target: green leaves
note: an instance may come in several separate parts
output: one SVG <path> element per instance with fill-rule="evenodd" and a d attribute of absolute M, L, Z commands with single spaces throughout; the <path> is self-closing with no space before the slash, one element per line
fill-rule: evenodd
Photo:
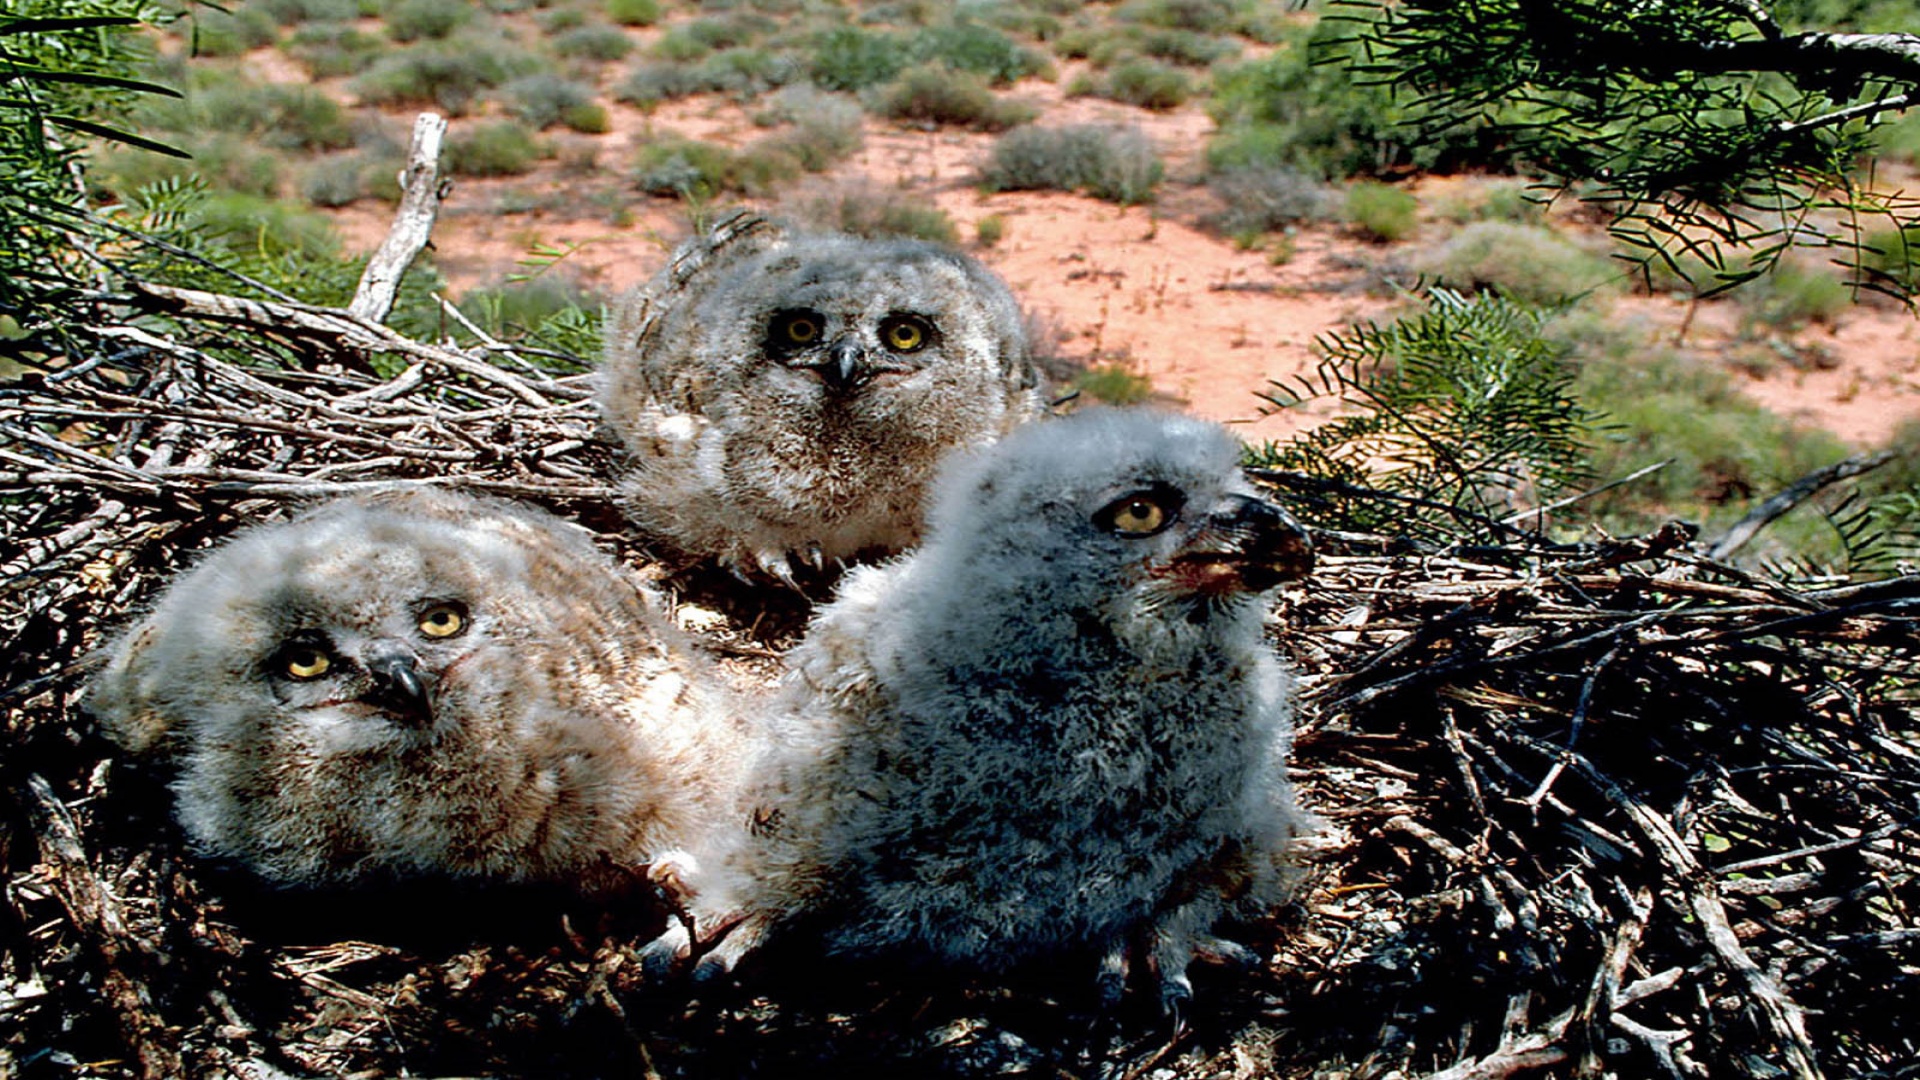
<path fill-rule="evenodd" d="M 1276 381 L 1265 395 L 1278 409 L 1332 400 L 1339 416 L 1289 440 L 1252 451 L 1250 463 L 1422 500 L 1418 508 L 1403 500 L 1334 499 L 1303 509 L 1316 523 L 1335 528 L 1407 536 L 1458 536 L 1463 532 L 1497 540 L 1495 521 L 1588 479 L 1586 441 L 1598 418 L 1573 400 L 1562 350 L 1539 333 L 1546 314 L 1493 293 L 1471 298 L 1437 287 L 1427 293 L 1427 309 L 1383 326 L 1369 323 L 1325 335 L 1315 343 L 1323 356 L 1313 373 L 1286 383 Z"/>

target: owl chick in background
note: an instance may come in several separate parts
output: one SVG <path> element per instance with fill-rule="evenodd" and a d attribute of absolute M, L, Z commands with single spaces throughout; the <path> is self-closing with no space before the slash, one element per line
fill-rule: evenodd
<path fill-rule="evenodd" d="M 1258 497 L 1238 469 L 1239 443 L 1215 424 L 1156 412 L 1091 411 L 1027 428 L 942 470 L 923 547 L 887 565 L 854 570 L 790 657 L 778 732 L 750 785 L 733 851 L 712 856 L 682 896 L 700 941 L 676 929 L 652 945 L 650 961 L 707 950 L 698 972 L 710 977 L 771 936 L 815 941 L 831 955 L 910 958 L 994 973 L 1043 957 L 1098 956 L 1103 1001 L 1117 1000 L 1133 960 L 1148 961 L 1165 1008 L 1177 1014 L 1191 994 L 1186 968 L 1197 951 L 1247 958 L 1247 952 L 1210 935 L 1228 910 L 1258 911 L 1284 898 L 1289 849 L 1305 824 L 1285 772 L 1291 730 L 1290 681 L 1263 639 L 1263 592 L 1310 570 L 1308 539 L 1287 514 Z"/>
<path fill-rule="evenodd" d="M 630 452 L 623 507 L 641 531 L 689 556 L 715 559 L 743 577 L 765 574 L 792 584 L 796 561 L 818 566 L 866 551 L 899 551 L 919 536 L 924 498 L 938 458 L 951 449 L 986 445 L 1044 409 L 1017 305 L 1002 280 L 963 254 L 923 242 L 798 234 L 760 218 L 739 214 L 682 246 L 655 279 L 620 299 L 610 320 L 601 404 L 604 420 Z"/>
<path fill-rule="evenodd" d="M 175 815 L 203 854 L 240 863 L 273 884 L 332 887 L 428 876 L 506 882 L 560 881 L 591 891 L 623 889 L 632 871 L 676 849 L 732 797 L 729 769 L 744 736 L 730 703 L 675 627 L 581 530 L 538 511 L 437 490 L 409 489 L 326 504 L 283 523 L 259 526 L 226 543 L 170 586 L 147 616 L 111 645 L 85 700 L 110 735 L 130 750 L 177 755 Z"/>

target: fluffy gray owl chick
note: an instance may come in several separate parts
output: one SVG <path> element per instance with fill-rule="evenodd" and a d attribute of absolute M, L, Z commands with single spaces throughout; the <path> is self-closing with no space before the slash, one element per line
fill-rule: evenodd
<path fill-rule="evenodd" d="M 673 851 L 729 799 L 741 732 L 725 697 L 675 628 L 582 531 L 540 511 L 418 488 L 326 504 L 283 523 L 258 526 L 224 545 L 171 585 L 146 617 L 112 645 L 86 699 L 109 733 L 129 749 L 177 752 L 176 815 L 204 854 L 238 861 L 276 884 L 331 886 L 422 875 L 572 883 L 591 891 L 620 887 L 629 871 Z"/>
<path fill-rule="evenodd" d="M 624 482 L 624 509 L 640 529 L 690 555 L 716 558 L 739 574 L 763 572 L 791 583 L 794 558 L 818 565 L 868 549 L 899 550 L 918 538 L 925 492 L 943 452 L 986 444 L 1043 410 L 1017 304 L 1001 279 L 965 255 L 917 241 L 797 234 L 752 216 L 737 216 L 679 248 L 665 271 L 618 302 L 610 322 L 601 404 L 604 419 L 630 452 L 631 469 Z"/>
<path fill-rule="evenodd" d="M 1228 906 L 1279 901 L 1289 846 L 1304 824 L 1284 771 L 1291 729 L 1290 681 L 1262 638 L 1264 589 L 1307 573 L 1312 559 L 1304 533 L 1284 512 L 1258 498 L 1238 470 L 1239 444 L 1217 425 L 1155 412 L 1094 411 L 1027 427 L 943 470 L 923 547 L 889 565 L 853 571 L 790 657 L 783 725 L 747 801 L 754 826 L 684 896 L 701 935 L 732 929 L 703 963 L 706 973 L 731 963 L 769 934 L 803 925 L 835 954 L 902 955 L 989 971 L 1052 954 L 1102 954 L 1102 993 L 1118 997 L 1129 957 L 1144 956 L 1157 974 L 1164 1004 L 1176 1010 L 1191 992 L 1185 971 L 1197 948 L 1246 954 L 1206 935 Z M 654 952 L 684 945 L 669 934 Z"/>

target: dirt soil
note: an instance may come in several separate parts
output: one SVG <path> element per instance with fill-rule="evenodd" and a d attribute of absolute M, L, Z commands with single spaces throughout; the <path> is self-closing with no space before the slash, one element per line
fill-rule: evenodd
<path fill-rule="evenodd" d="M 1234 425 L 1249 440 L 1275 439 L 1323 418 L 1310 407 L 1275 416 L 1257 394 L 1272 381 L 1311 369 L 1315 336 L 1393 311 L 1377 272 L 1446 227 L 1431 220 L 1402 245 L 1374 245 L 1333 224 L 1302 227 L 1283 262 L 1261 249 L 1243 250 L 1203 225 L 1216 205 L 1199 180 L 1211 120 L 1197 103 L 1164 114 L 1063 93 L 1073 74 L 1069 64 L 1056 81 L 1025 80 L 1011 94 L 1041 107 L 1041 124 L 1115 123 L 1139 126 L 1153 138 L 1169 168 L 1156 205 L 1124 208 L 1086 196 L 1048 192 L 980 193 L 974 182 L 996 136 L 955 130 L 919 131 L 869 116 L 862 151 L 780 199 L 756 203 L 776 212 L 821 192 L 860 188 L 933 202 L 951 217 L 972 252 L 1006 277 L 1027 308 L 1062 335 L 1061 356 L 1086 365 L 1118 363 L 1151 380 L 1154 390 L 1198 414 Z M 623 178 L 636 146 L 663 132 L 739 146 L 760 134 L 747 107 L 720 97 L 691 98 L 645 110 L 611 103 L 612 130 L 601 136 L 560 135 L 557 140 L 594 163 L 586 172 L 549 161 L 529 175 L 504 179 L 460 179 L 453 184 L 434 234 L 434 260 L 456 295 L 514 274 L 535 243 L 571 250 L 563 269 L 597 292 L 612 293 L 645 280 L 690 228 L 686 204 L 633 191 Z M 1796 334 L 1833 365 L 1804 370 L 1783 362 L 1760 375 L 1742 374 L 1745 390 L 1769 408 L 1864 447 L 1881 443 L 1902 420 L 1920 416 L 1920 325 L 1909 312 L 1887 305 L 1859 304 L 1829 325 Z M 1708 302 L 1691 314 L 1686 299 L 1638 296 L 1616 301 L 1628 313 L 1672 329 L 1705 356 L 1725 355 L 1735 341 L 1740 316 L 1732 301 Z M 372 251 L 392 224 L 388 206 L 364 200 L 334 213 L 351 251 Z M 293 79 L 302 74 L 277 53 L 263 49 L 255 66 L 259 77 Z M 987 248 L 974 241 L 976 223 L 992 214 L 1004 219 L 1005 239 Z M 1417 184 L 1424 196 L 1482 182 L 1472 177 L 1434 177 Z M 394 111 L 386 123 L 404 134 L 412 114 Z M 454 131 L 487 118 L 455 118 Z M 659 31 L 633 30 L 643 42 Z"/>

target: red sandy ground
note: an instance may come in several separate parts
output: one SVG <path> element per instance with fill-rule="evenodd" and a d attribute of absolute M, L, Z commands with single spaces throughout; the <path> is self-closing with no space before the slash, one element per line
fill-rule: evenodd
<path fill-rule="evenodd" d="M 1053 83 L 1028 79 L 1013 92 L 1041 106 L 1045 124 L 1112 121 L 1138 125 L 1154 139 L 1169 167 L 1159 206 L 1123 208 L 1079 195 L 1028 192 L 981 195 L 971 184 L 994 136 L 956 131 L 915 132 L 869 117 L 864 149 L 810 186 L 869 184 L 881 191 L 892 187 L 939 204 L 970 241 L 980 218 L 1000 214 L 1006 225 L 1004 240 L 973 252 L 1005 277 L 1028 308 L 1040 312 L 1066 335 L 1064 354 L 1091 363 L 1123 363 L 1196 413 L 1235 424 L 1249 440 L 1277 437 L 1317 418 L 1310 409 L 1266 416 L 1255 393 L 1272 380 L 1310 369 L 1315 336 L 1391 312 L 1389 302 L 1364 291 L 1356 266 L 1380 261 L 1385 251 L 1327 225 L 1307 228 L 1294 238 L 1294 255 L 1280 265 L 1195 227 L 1208 199 L 1193 183 L 1211 121 L 1197 105 L 1162 114 L 1061 93 L 1073 73 L 1070 64 Z M 563 264 L 588 287 L 611 292 L 645 281 L 687 229 L 684 205 L 633 193 L 626 225 L 608 225 L 606 211 L 576 202 L 512 214 L 494 208 L 505 191 L 548 193 L 571 182 L 550 162 L 526 177 L 456 181 L 434 234 L 435 260 L 454 292 L 501 281 L 535 243 L 578 248 Z M 1920 323 L 1903 310 L 1857 305 L 1840 316 L 1837 326 L 1810 330 L 1841 363 L 1831 370 L 1799 371 L 1783 363 L 1761 378 L 1746 377 L 1745 389 L 1768 407 L 1867 447 L 1883 441 L 1901 420 L 1920 416 Z M 739 145 L 759 134 L 742 107 L 718 98 L 670 102 L 651 113 L 613 104 L 613 130 L 599 137 L 565 136 L 594 148 L 595 168 L 614 176 L 629 168 L 635 146 L 656 131 Z M 364 200 L 335 214 L 351 250 L 372 250 L 390 227 L 390 208 Z M 1734 306 L 1726 302 L 1702 305 L 1686 332 L 1689 345 L 1710 355 L 1734 337 Z M 1663 326 L 1679 327 L 1687 315 L 1684 301 L 1639 297 L 1615 301 Z M 269 50 L 254 55 L 263 77 L 305 81 L 304 73 Z M 608 91 L 624 65 L 614 64 L 604 73 Z M 404 132 L 408 117 L 394 113 L 390 122 Z M 1421 186 L 1467 182 L 1433 178 Z M 635 30 L 644 43 L 659 31 Z"/>

